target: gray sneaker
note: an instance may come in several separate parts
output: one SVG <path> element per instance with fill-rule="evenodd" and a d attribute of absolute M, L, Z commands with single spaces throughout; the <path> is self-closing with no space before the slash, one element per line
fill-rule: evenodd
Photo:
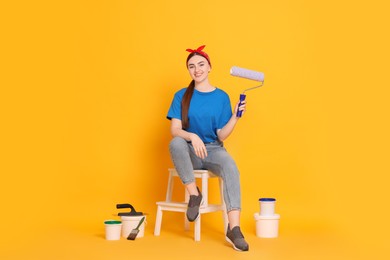
<path fill-rule="evenodd" d="M 199 208 L 202 202 L 203 197 L 198 187 L 197 188 L 199 194 L 198 196 L 194 195 L 190 195 L 190 197 L 186 214 L 187 215 L 187 219 L 191 222 L 195 221 L 198 218 L 199 214 Z"/>
<path fill-rule="evenodd" d="M 239 226 L 235 226 L 231 231 L 229 224 L 228 227 L 226 235 L 226 240 L 233 245 L 234 249 L 240 251 L 247 251 L 249 250 L 249 246 L 247 242 L 246 242 L 242 233 Z"/>

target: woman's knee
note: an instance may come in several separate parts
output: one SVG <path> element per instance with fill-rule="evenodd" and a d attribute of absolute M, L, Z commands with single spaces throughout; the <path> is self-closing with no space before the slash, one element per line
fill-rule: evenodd
<path fill-rule="evenodd" d="M 227 161 L 222 167 L 224 172 L 228 172 L 232 173 L 237 174 L 239 175 L 239 171 L 237 166 L 234 160 L 229 160 L 231 161 Z"/>
<path fill-rule="evenodd" d="M 234 159 L 226 152 L 225 153 L 221 153 L 220 156 L 219 160 L 220 164 L 219 165 L 222 172 L 226 174 L 239 174 L 239 171 L 236 163 Z"/>
<path fill-rule="evenodd" d="M 180 151 L 182 151 L 188 149 L 188 145 L 187 141 L 183 138 L 179 137 L 175 137 L 170 141 L 169 148 L 171 152 L 179 150 Z"/>

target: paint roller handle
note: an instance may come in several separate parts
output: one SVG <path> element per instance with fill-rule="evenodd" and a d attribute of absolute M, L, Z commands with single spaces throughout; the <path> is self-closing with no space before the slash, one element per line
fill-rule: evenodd
<path fill-rule="evenodd" d="M 242 118 L 242 112 L 244 111 L 240 110 L 239 111 L 239 107 L 243 104 L 241 103 L 245 100 L 246 96 L 245 94 L 240 94 L 240 101 L 238 105 L 237 110 L 236 116 L 240 118 L 241 116 Z"/>

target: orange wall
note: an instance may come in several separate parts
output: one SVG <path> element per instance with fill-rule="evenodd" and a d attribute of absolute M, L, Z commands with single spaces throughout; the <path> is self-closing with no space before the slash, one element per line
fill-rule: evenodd
<path fill-rule="evenodd" d="M 261 1 L 257 0 L 188 2 L 177 0 L 158 1 L 67 1 L 62 4 L 40 1 L 21 5 L 1 4 L 4 41 L 2 51 L 4 66 L 1 79 L 2 155 L 1 172 L 2 222 L 25 219 L 26 214 L 32 223 L 44 223 L 48 229 L 56 227 L 82 227 L 101 228 L 102 221 L 116 213 L 115 204 L 127 202 L 149 214 L 149 228 L 154 228 L 155 202 L 164 198 L 168 169 L 171 165 L 167 147 L 170 139 L 169 122 L 165 117 L 174 92 L 188 84 L 190 79 L 185 67 L 186 49 L 206 44 L 213 66 L 210 82 L 226 91 L 234 103 L 243 89 L 254 86 L 255 82 L 229 76 L 229 68 L 234 65 L 265 72 L 265 87 L 247 93 L 248 111 L 225 144 L 240 166 L 243 191 L 243 225 L 249 229 L 254 227 L 253 213 L 258 211 L 258 197 L 277 197 L 276 211 L 281 215 L 281 230 L 298 229 L 327 230 L 356 242 L 364 242 L 377 247 L 382 247 L 389 214 L 384 212 L 388 197 L 388 154 L 389 140 L 387 84 L 388 39 L 383 36 L 389 24 L 385 17 L 385 6 L 377 1 Z M 38 224 L 4 228 L 11 241 L 27 230 L 34 230 Z"/>

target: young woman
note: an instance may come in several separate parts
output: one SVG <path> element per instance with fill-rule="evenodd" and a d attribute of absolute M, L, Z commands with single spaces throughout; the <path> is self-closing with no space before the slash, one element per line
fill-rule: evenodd
<path fill-rule="evenodd" d="M 199 208 L 202 202 L 202 194 L 196 185 L 193 173 L 193 169 L 207 169 L 222 178 L 224 182 L 224 196 L 229 222 L 225 240 L 231 243 L 236 250 L 243 251 L 248 251 L 249 247 L 240 229 L 241 198 L 239 172 L 235 162 L 223 146 L 223 141 L 229 137 L 239 119 L 236 115 L 238 109 L 244 112 L 247 104 L 243 101 L 241 107 L 237 101 L 233 114 L 229 97 L 224 91 L 210 84 L 208 76 L 211 70 L 210 58 L 203 50 L 205 46 L 201 46 L 195 50 L 187 49 L 190 53 L 187 58 L 186 65 L 192 80 L 188 87 L 176 92 L 166 117 L 171 120 L 171 133 L 173 137 L 169 147 L 172 160 L 178 173 L 190 196 L 186 215 L 189 221 L 195 221 L 199 215 Z"/>

